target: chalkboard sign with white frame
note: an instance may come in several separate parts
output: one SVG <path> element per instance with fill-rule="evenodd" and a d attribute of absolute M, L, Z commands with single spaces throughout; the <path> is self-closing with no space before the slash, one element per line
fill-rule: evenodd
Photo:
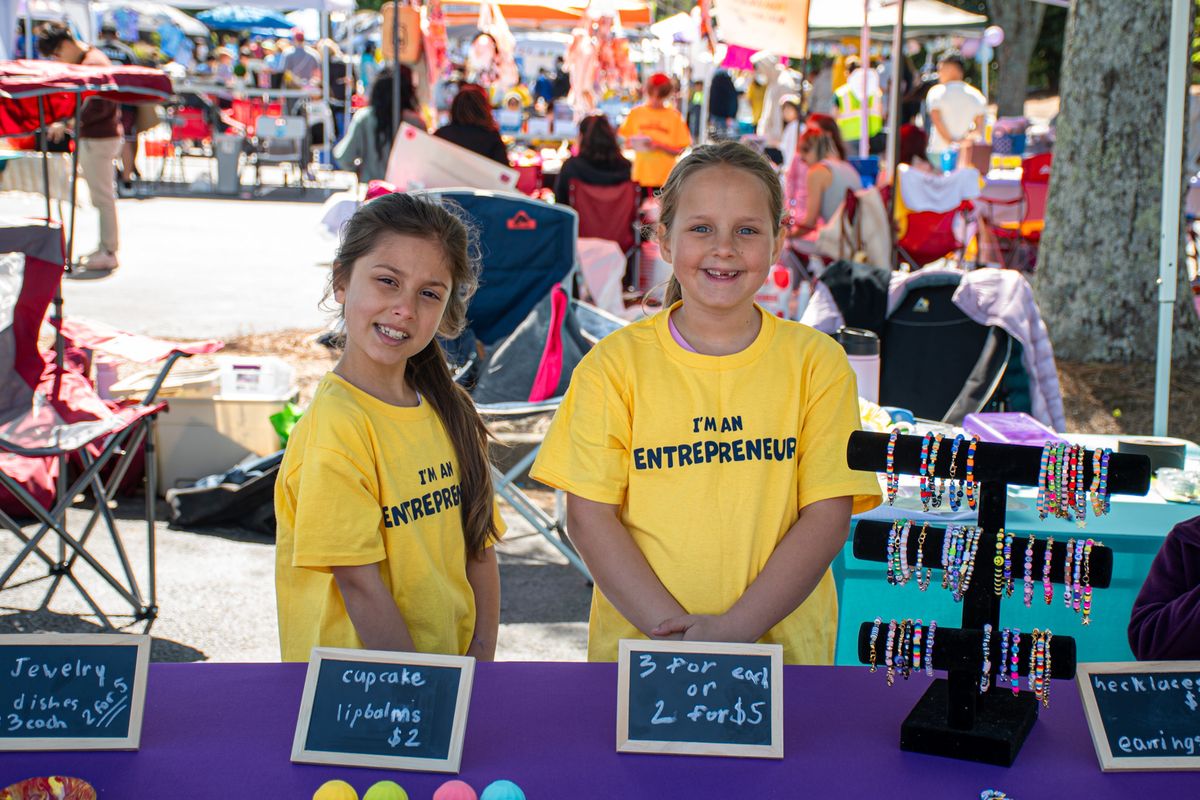
<path fill-rule="evenodd" d="M 135 750 L 139 748 L 150 646 L 150 636 L 123 634 L 0 634 L 0 750 Z"/>
<path fill-rule="evenodd" d="M 1077 679 L 1089 727 L 1102 770 L 1200 770 L 1200 661 L 1179 662 L 1134 662 L 1082 663 L 1077 665 Z"/>
<path fill-rule="evenodd" d="M 783 758 L 783 692 L 782 647 L 778 645 L 640 640 L 622 640 L 619 645 L 617 714 L 617 751 L 624 752 L 659 753 L 773 758 Z"/>

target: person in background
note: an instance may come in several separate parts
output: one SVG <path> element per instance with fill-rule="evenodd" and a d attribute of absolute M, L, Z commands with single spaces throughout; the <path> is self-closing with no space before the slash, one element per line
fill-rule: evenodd
<path fill-rule="evenodd" d="M 577 155 L 564 161 L 554 186 L 555 201 L 559 204 L 570 205 L 570 181 L 574 179 L 589 184 L 604 186 L 620 184 L 630 180 L 632 165 L 623 155 L 618 145 L 616 132 L 604 114 L 593 114 L 580 121 Z"/>
<path fill-rule="evenodd" d="M 834 118 L 828 114 L 816 113 L 810 113 L 806 121 L 806 127 L 817 127 L 827 134 L 835 143 L 839 157 L 844 161 L 849 158 L 850 152 L 845 142 L 842 138 L 839 126 Z"/>
<path fill-rule="evenodd" d="M 548 105 L 554 100 L 554 85 L 553 81 L 545 68 L 539 68 L 537 77 L 534 84 L 533 91 L 535 102 L 539 99 L 544 99 Z"/>
<path fill-rule="evenodd" d="M 1144 583 L 1133 605 L 1127 633 L 1131 649 L 1138 660 L 1200 660 L 1200 517 L 1194 517 L 1176 525 L 1165 539 L 1150 568 Z"/>
<path fill-rule="evenodd" d="M 935 166 L 941 166 L 942 154 L 981 139 L 984 133 L 987 102 L 980 92 L 965 82 L 965 65 L 960 54 L 952 52 L 943 56 L 938 63 L 938 85 L 930 88 L 926 96 L 926 106 L 930 115 L 932 129 L 929 138 L 929 158 Z"/>
<path fill-rule="evenodd" d="M 780 150 L 782 154 L 782 172 L 786 174 L 796 154 L 800 132 L 803 125 L 800 96 L 793 94 L 787 94 L 780 99 L 781 116 L 784 124 L 780 144 Z"/>
<path fill-rule="evenodd" d="M 123 132 L 119 107 L 116 103 L 92 96 L 85 101 L 79 117 L 79 130 L 75 132 L 78 148 L 78 158 L 81 172 L 88 185 L 92 204 L 97 210 L 100 221 L 100 243 L 95 251 L 79 259 L 78 267 L 87 272 L 111 272 L 119 267 L 117 255 L 119 243 L 113 164 L 121 153 Z M 43 57 L 69 64 L 92 66 L 112 66 L 112 62 L 98 48 L 79 42 L 64 23 L 52 22 L 41 27 L 37 37 L 37 49 Z M 61 141 L 74 120 L 67 123 L 57 122 L 48 127 L 48 138 L 52 141 Z"/>
<path fill-rule="evenodd" d="M 555 73 L 552 80 L 553 86 L 553 93 L 552 100 L 557 100 L 567 97 L 571 89 L 571 81 L 569 73 L 565 70 L 563 57 L 559 56 L 555 60 Z"/>
<path fill-rule="evenodd" d="M 714 73 L 709 89 L 709 126 L 715 139 L 736 138 L 737 122 L 736 118 L 739 104 L 739 93 L 728 70 L 721 69 Z"/>
<path fill-rule="evenodd" d="M 862 132 L 862 108 L 866 106 L 868 118 L 869 151 L 873 153 L 883 152 L 887 139 L 883 131 L 883 96 L 879 88 L 879 75 L 868 65 L 862 65 L 857 57 L 852 56 L 846 59 L 847 81 L 834 92 L 838 113 L 837 119 L 841 134 L 851 153 L 857 155 L 859 142 Z"/>
<path fill-rule="evenodd" d="M 664 184 L 678 157 L 692 142 L 686 122 L 670 102 L 673 82 L 663 73 L 654 73 L 646 82 L 644 103 L 634 107 L 621 125 L 618 132 L 635 152 L 632 178 L 647 191 L 658 189 Z"/>
<path fill-rule="evenodd" d="M 360 78 L 363 94 L 369 94 L 372 81 L 380 71 L 379 54 L 379 47 L 374 41 L 367 41 L 360 56 Z"/>
<path fill-rule="evenodd" d="M 137 124 L 138 106 L 131 104 L 121 104 L 120 109 L 122 127 L 124 135 L 120 163 L 120 190 L 127 193 L 132 191 L 132 182 L 136 174 L 136 158 L 138 137 Z M 132 49 L 119 40 L 115 26 L 106 24 L 101 27 L 100 35 L 94 46 L 102 52 L 113 64 L 129 66 L 141 63 Z"/>
<path fill-rule="evenodd" d="M 450 123 L 438 129 L 434 135 L 504 165 L 509 166 L 506 147 L 500 136 L 498 126 L 493 116 L 487 92 L 484 88 L 476 84 L 467 83 L 461 86 L 450 107 Z"/>
<path fill-rule="evenodd" d="M 349 106 L 350 97 L 353 93 L 353 81 L 349 62 L 333 39 L 324 39 L 319 42 L 319 52 L 323 55 L 328 52 L 328 67 L 329 103 L 334 121 L 336 137 L 341 137 L 344 131 L 346 122 L 346 111 Z"/>
<path fill-rule="evenodd" d="M 321 63 L 320 54 L 313 48 L 305 43 L 304 32 L 297 28 L 292 31 L 292 47 L 284 53 L 281 65 L 286 76 L 290 76 L 291 81 L 297 87 L 313 86 L 321 84 Z"/>
<path fill-rule="evenodd" d="M 803 235 L 817 227 L 821 221 L 829 221 L 838 207 L 844 200 L 847 189 L 858 190 L 863 189 L 860 175 L 854 167 L 839 157 L 836 144 L 830 136 L 819 128 L 810 126 L 801 134 L 798 146 L 798 155 L 807 165 L 804 215 L 797 213 L 791 235 Z"/>
<path fill-rule="evenodd" d="M 388 65 L 375 76 L 367 106 L 355 112 L 345 136 L 333 149 L 334 159 L 345 168 L 356 165 L 359 179 L 364 182 L 385 179 L 391 149 L 398 124 L 393 125 L 393 71 Z M 411 69 L 405 65 L 400 66 L 401 120 L 426 132 L 426 127 L 416 95 Z"/>

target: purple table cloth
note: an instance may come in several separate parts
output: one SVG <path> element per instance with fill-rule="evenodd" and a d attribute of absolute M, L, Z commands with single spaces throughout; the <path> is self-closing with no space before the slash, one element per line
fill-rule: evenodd
<path fill-rule="evenodd" d="M 871 676 L 865 668 L 786 667 L 785 678 L 785 759 L 778 760 L 627 754 L 615 752 L 616 668 L 610 664 L 496 663 L 477 666 L 460 776 L 478 790 L 503 777 L 521 784 L 530 800 L 553 798 L 721 798 L 871 797 L 974 800 L 984 788 L 1000 788 L 1019 800 L 1051 797 L 1070 798 L 1195 797 L 1200 779 L 1193 773 L 1100 773 L 1075 684 L 1056 680 L 1049 710 L 1044 710 L 1013 767 L 1003 768 L 899 751 L 899 725 L 929 683 L 921 676 L 887 689 L 881 672 Z M 0 787 L 34 775 L 67 774 L 90 780 L 103 800 L 215 798 L 307 800 L 325 780 L 345 779 L 362 794 L 375 780 L 393 779 L 405 788 L 412 800 L 427 800 L 450 775 L 294 764 L 289 759 L 305 672 L 303 664 L 195 664 L 151 664 L 141 748 L 138 752 L 0 753 Z"/>

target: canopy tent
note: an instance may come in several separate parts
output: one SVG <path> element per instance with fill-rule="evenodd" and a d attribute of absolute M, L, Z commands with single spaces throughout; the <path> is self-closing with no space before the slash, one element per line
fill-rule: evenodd
<path fill-rule="evenodd" d="M 0 137 L 33 133 L 39 128 L 39 100 L 43 106 L 46 123 L 73 117 L 77 101 L 81 103 L 92 95 L 102 93 L 108 99 L 123 103 L 161 102 L 174 95 L 170 78 L 161 70 L 132 66 L 90 67 L 43 60 L 20 60 L 0 63 L 0 100 L 7 101 L 0 104 Z"/>
<path fill-rule="evenodd" d="M 262 9 L 269 9 L 277 11 L 291 11 L 303 9 L 314 9 L 326 13 L 337 12 L 351 14 L 356 10 L 356 0 L 255 0 L 252 6 Z M 223 0 L 169 0 L 169 4 L 178 8 L 189 9 L 208 9 L 225 7 L 229 4 Z"/>
<path fill-rule="evenodd" d="M 579 23 L 583 18 L 588 0 L 499 0 L 498 5 L 506 21 L 513 26 L 567 26 Z M 622 25 L 626 27 L 638 27 L 650 25 L 652 16 L 650 6 L 643 0 L 614 0 L 605 7 L 615 7 Z M 447 25 L 472 23 L 478 19 L 482 0 L 455 0 L 443 4 L 442 8 Z"/>
<path fill-rule="evenodd" d="M 906 36 L 954 33 L 967 33 L 980 31 L 988 25 L 987 17 L 965 11 L 935 0 L 907 0 L 904 4 L 904 30 Z M 863 3 L 843 0 L 810 0 L 809 23 L 810 36 L 823 38 L 858 35 L 864 24 Z M 894 3 L 884 6 L 872 3 L 874 7 L 866 14 L 865 21 L 871 32 L 883 37 L 890 37 L 897 20 L 898 4 Z"/>
<path fill-rule="evenodd" d="M 173 25 L 188 37 L 207 37 L 210 31 L 200 20 L 164 3 L 147 0 L 113 0 L 113 2 L 97 2 L 92 5 L 93 11 L 103 24 L 115 24 L 114 15 L 120 9 L 126 9 L 136 14 L 138 30 L 144 32 L 157 32 L 163 24 Z"/>
<path fill-rule="evenodd" d="M 14 54 L 12 48 L 17 20 L 31 19 L 35 21 L 68 21 L 82 37 L 87 40 L 94 38 L 95 31 L 88 0 L 6 0 L 0 0 L 0 31 L 5 31 L 6 35 L 0 36 L 0 60 L 12 58 Z"/>
<path fill-rule="evenodd" d="M 287 36 L 295 25 L 280 13 L 264 8 L 253 6 L 223 6 L 199 13 L 196 18 L 212 29 L 219 31 L 248 31 L 259 36 Z"/>

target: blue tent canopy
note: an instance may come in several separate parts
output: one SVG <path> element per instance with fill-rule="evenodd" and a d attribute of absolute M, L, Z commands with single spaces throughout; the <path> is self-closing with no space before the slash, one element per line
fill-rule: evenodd
<path fill-rule="evenodd" d="M 257 36 L 287 36 L 295 26 L 280 13 L 268 9 L 251 6 L 221 6 L 198 14 L 197 18 L 211 29 L 221 31 L 248 31 Z"/>

